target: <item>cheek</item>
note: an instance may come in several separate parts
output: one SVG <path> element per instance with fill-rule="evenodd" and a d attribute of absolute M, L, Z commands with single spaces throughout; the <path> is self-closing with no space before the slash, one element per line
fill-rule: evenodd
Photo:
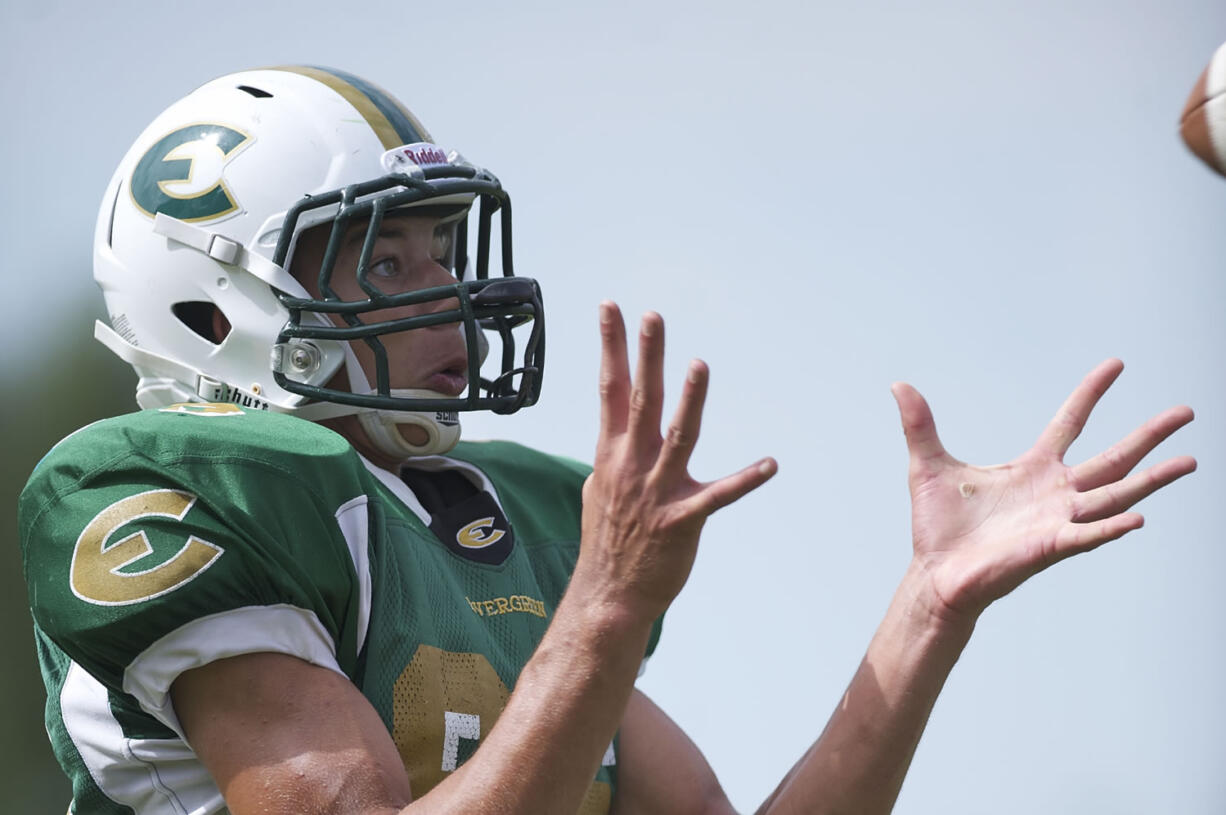
<path fill-rule="evenodd" d="M 388 334 L 377 337 L 383 348 L 387 360 L 389 376 L 393 387 L 415 387 L 414 380 L 423 367 L 423 359 L 431 354 L 428 331 L 414 330 Z M 366 341 L 357 340 L 349 343 L 369 383 L 373 387 L 377 380 L 376 361 L 375 352 Z"/>

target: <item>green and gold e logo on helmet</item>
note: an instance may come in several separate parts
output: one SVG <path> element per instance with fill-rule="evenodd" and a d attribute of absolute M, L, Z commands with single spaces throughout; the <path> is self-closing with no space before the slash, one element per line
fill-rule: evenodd
<path fill-rule="evenodd" d="M 226 125 L 215 123 L 198 123 L 179 128 L 164 136 L 149 148 L 137 163 L 130 180 L 130 190 L 133 203 L 150 218 L 158 211 L 183 221 L 196 222 L 221 217 L 237 210 L 239 206 L 225 184 L 221 173 L 225 165 L 244 147 L 253 140 L 249 135 Z"/>

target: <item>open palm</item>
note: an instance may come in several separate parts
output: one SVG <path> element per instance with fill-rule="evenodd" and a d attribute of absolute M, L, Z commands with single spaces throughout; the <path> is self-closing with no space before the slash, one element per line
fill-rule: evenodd
<path fill-rule="evenodd" d="M 1133 474 L 1134 467 L 1155 447 L 1194 417 L 1190 408 L 1180 406 L 1164 411 L 1111 447 L 1077 466 L 1065 465 L 1063 457 L 1084 426 L 1094 406 L 1124 368 L 1119 360 L 1107 360 L 1095 368 L 1076 388 L 1032 448 L 1008 464 L 985 467 L 968 465 L 952 457 L 941 444 L 927 403 L 914 388 L 900 383 L 894 387 L 910 454 L 909 482 L 912 500 L 912 529 L 916 563 L 927 576 L 939 611 L 958 617 L 971 617 L 1039 571 L 1064 558 L 1094 548 L 1143 525 L 1142 515 L 1128 511 L 1137 501 L 1197 468 L 1193 457 L 1178 456 Z"/>

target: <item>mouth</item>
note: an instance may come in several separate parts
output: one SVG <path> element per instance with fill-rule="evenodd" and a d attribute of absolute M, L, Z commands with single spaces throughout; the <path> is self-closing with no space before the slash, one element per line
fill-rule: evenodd
<path fill-rule="evenodd" d="M 425 387 L 453 398 L 461 395 L 468 388 L 467 355 L 446 360 L 442 367 L 437 369 L 427 377 Z"/>

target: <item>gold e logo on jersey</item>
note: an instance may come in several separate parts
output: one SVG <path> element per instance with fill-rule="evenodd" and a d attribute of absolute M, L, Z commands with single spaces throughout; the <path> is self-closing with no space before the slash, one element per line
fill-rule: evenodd
<path fill-rule="evenodd" d="M 159 412 L 170 413 L 177 413 L 190 415 L 211 417 L 244 415 L 244 411 L 237 405 L 230 403 L 205 402 L 201 403 L 176 403 L 159 409 Z"/>
<path fill-rule="evenodd" d="M 221 547 L 192 535 L 175 555 L 161 563 L 139 571 L 119 571 L 124 568 L 151 555 L 153 550 L 145 530 L 139 529 L 115 542 L 109 540 L 123 526 L 143 518 L 164 517 L 182 521 L 195 502 L 197 496 L 177 490 L 160 489 L 141 493 L 116 501 L 96 515 L 84 529 L 74 547 L 70 572 L 70 587 L 78 598 L 96 605 L 128 605 L 151 599 L 170 592 L 195 578 L 215 562 L 224 551 Z"/>
<path fill-rule="evenodd" d="M 470 549 L 481 549 L 492 545 L 504 537 L 505 531 L 492 527 L 495 520 L 493 516 L 488 516 L 469 523 L 460 529 L 456 534 L 456 541 L 460 546 Z M 484 530 L 488 527 L 492 528 L 488 535 Z"/>

